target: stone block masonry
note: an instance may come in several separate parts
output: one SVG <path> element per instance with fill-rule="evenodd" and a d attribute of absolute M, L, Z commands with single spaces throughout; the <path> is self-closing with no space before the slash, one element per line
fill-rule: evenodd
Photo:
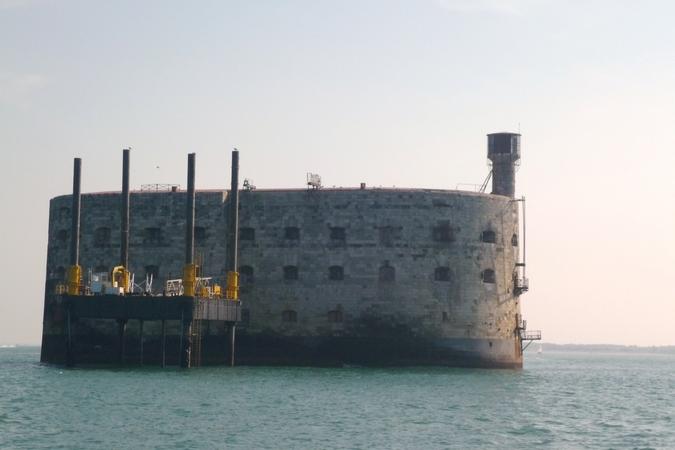
<path fill-rule="evenodd" d="M 518 255 L 518 207 L 515 201 L 507 196 L 440 190 L 406 189 L 324 189 L 320 190 L 261 190 L 240 192 L 240 234 L 239 265 L 241 284 L 242 318 L 237 337 L 238 363 L 295 364 L 425 364 L 518 367 L 523 363 L 517 329 L 520 317 L 519 298 L 514 288 Z M 165 280 L 182 277 L 185 228 L 185 192 L 131 192 L 129 268 L 138 281 L 152 273 L 154 292 L 161 292 Z M 84 272 L 108 271 L 119 262 L 120 193 L 82 194 L 80 263 Z M 227 247 L 227 191 L 198 191 L 196 196 L 195 255 L 203 276 L 224 276 Z M 61 196 L 51 200 L 47 273 L 47 293 L 63 279 L 68 263 L 70 196 Z"/>

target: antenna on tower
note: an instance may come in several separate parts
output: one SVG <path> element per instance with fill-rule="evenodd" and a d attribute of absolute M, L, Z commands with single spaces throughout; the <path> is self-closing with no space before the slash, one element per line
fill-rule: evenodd
<path fill-rule="evenodd" d="M 322 187 L 321 180 L 321 176 L 317 174 L 313 173 L 307 173 L 307 183 L 308 189 L 312 189 L 317 190 L 321 188 Z"/>

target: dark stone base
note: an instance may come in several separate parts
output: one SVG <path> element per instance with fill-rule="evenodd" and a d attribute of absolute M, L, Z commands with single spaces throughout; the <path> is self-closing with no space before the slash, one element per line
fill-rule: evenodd
<path fill-rule="evenodd" d="M 346 365 L 387 367 L 394 366 L 434 366 L 500 368 L 522 368 L 522 357 L 517 339 L 494 341 L 483 339 L 406 340 L 377 338 L 329 337 L 292 337 L 248 334 L 241 332 L 236 335 L 235 365 L 277 365 L 338 367 Z M 141 365 L 140 342 L 137 336 L 126 336 L 124 347 L 124 359 L 120 360 L 120 344 L 117 336 L 100 333 L 89 333 L 73 336 L 73 365 Z M 201 362 L 193 361 L 193 366 L 204 365 L 229 365 L 229 346 L 227 335 L 203 336 L 201 346 Z M 43 336 L 42 362 L 60 364 L 66 364 L 66 344 L 62 335 Z M 162 360 L 161 339 L 155 335 L 143 337 L 143 365 L 160 366 Z M 180 336 L 171 335 L 166 338 L 165 365 L 180 365 Z"/>
<path fill-rule="evenodd" d="M 311 366 L 341 366 L 348 365 L 385 367 L 390 366 L 437 366 L 460 367 L 509 368 L 522 368 L 522 356 L 520 352 L 520 344 L 515 338 L 510 340 L 466 339 L 440 339 L 436 340 L 346 337 L 296 337 L 261 335 L 250 335 L 244 332 L 237 332 L 236 365 L 288 365 Z"/>
<path fill-rule="evenodd" d="M 515 337 L 508 339 L 426 339 L 402 332 L 372 333 L 377 328 L 365 328 L 359 332 L 359 336 L 337 336 L 303 337 L 248 332 L 245 327 L 237 327 L 234 363 L 238 365 L 363 366 L 437 366 L 503 368 L 522 368 L 522 354 L 519 340 Z M 161 320 L 145 320 L 143 331 L 143 354 L 141 359 L 140 319 L 127 319 L 123 346 L 119 337 L 119 321 L 115 319 L 71 319 L 71 354 L 68 362 L 66 339 L 68 326 L 65 312 L 57 304 L 47 303 L 51 309 L 45 311 L 41 361 L 47 363 L 81 365 L 137 365 L 160 366 L 162 362 Z M 191 365 L 229 365 L 230 347 L 226 322 L 199 320 L 202 339 L 199 346 L 195 336 L 191 353 Z M 179 320 L 166 320 L 165 365 L 179 365 L 181 361 L 181 328 Z"/>

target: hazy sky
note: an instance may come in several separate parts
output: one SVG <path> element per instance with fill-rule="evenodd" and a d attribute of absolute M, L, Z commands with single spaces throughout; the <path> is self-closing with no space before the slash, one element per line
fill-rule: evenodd
<path fill-rule="evenodd" d="M 83 192 L 120 189 L 121 148 L 132 146 L 132 186 L 155 182 L 185 183 L 186 153 L 197 152 L 197 188 L 226 188 L 229 184 L 229 152 L 234 145 L 241 150 L 242 177 L 252 178 L 259 187 L 302 187 L 307 171 L 320 172 L 326 185 L 357 186 L 362 180 L 371 185 L 454 189 L 458 183 L 480 183 L 487 174 L 485 133 L 520 129 L 523 135 L 523 158 L 516 189 L 528 199 L 528 269 L 531 291 L 523 297 L 523 312 L 530 328 L 543 330 L 545 341 L 563 343 L 675 344 L 675 185 L 672 174 L 675 162 L 675 5 L 670 1 L 425 0 L 293 1 L 116 1 L 0 0 L 0 146 L 2 153 L 0 264 L 4 293 L 0 295 L 0 344 L 40 342 L 50 197 L 71 192 L 72 157 L 83 157 Z"/>

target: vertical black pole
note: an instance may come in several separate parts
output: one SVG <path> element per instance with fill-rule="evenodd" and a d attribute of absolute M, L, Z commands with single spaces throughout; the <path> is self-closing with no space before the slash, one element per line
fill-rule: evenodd
<path fill-rule="evenodd" d="M 183 339 L 184 317 L 184 313 L 182 310 L 181 312 L 180 326 L 179 333 L 179 365 L 182 366 L 183 356 Z"/>
<path fill-rule="evenodd" d="M 187 280 L 187 267 L 194 264 L 194 233 L 195 211 L 195 153 L 188 154 L 188 187 L 186 209 L 186 239 L 185 256 L 186 272 L 184 276 L 185 295 L 192 296 L 196 295 L 195 290 L 195 286 L 194 271 L 192 274 L 191 279 Z M 185 313 L 185 308 L 181 313 L 181 340 L 180 367 L 189 368 L 191 364 L 192 340 L 191 332 L 192 328 L 192 313 L 186 320 Z M 190 310 L 191 312 L 194 304 L 190 303 Z"/>
<path fill-rule="evenodd" d="M 118 321 L 119 341 L 119 363 L 124 365 L 125 359 L 125 333 L 126 329 L 127 321 L 123 319 Z"/>
<path fill-rule="evenodd" d="M 184 312 L 182 312 L 181 317 L 181 340 L 182 344 L 180 365 L 184 368 L 190 368 L 191 364 L 192 342 L 192 317 L 186 318 Z"/>
<path fill-rule="evenodd" d="M 238 223 L 239 201 L 238 181 L 239 167 L 239 152 L 235 149 L 232 153 L 231 182 L 231 187 L 229 195 L 228 230 L 228 250 L 226 264 L 226 270 L 236 272 L 238 269 Z"/>
<path fill-rule="evenodd" d="M 239 191 L 238 186 L 239 164 L 239 153 L 236 149 L 232 151 L 231 174 L 231 184 L 229 204 L 229 215 L 228 234 L 229 238 L 228 245 L 228 251 L 226 265 L 227 271 L 238 272 L 238 233 L 239 225 L 238 221 L 239 207 Z M 236 326 L 233 321 L 228 328 L 229 356 L 229 364 L 234 367 L 235 353 L 235 338 Z"/>
<path fill-rule="evenodd" d="M 526 207 L 525 196 L 522 196 L 522 213 L 523 233 L 522 240 L 523 244 L 522 246 L 523 250 L 522 255 L 523 279 L 526 279 L 526 238 L 527 240 L 526 233 Z"/>
<path fill-rule="evenodd" d="M 74 363 L 72 344 L 71 318 L 70 305 L 66 306 L 67 316 L 67 322 L 66 324 L 67 328 L 66 333 L 67 331 L 66 340 L 66 367 L 73 367 Z"/>
<path fill-rule="evenodd" d="M 144 320 L 141 319 L 139 323 L 139 335 L 140 343 L 139 341 L 140 347 L 140 363 L 141 367 L 143 365 L 144 353 L 144 339 L 143 332 L 144 324 Z"/>
<path fill-rule="evenodd" d="M 186 230 L 185 264 L 194 264 L 194 233 L 195 211 L 195 153 L 190 153 L 188 156 L 188 187 L 187 198 L 186 221 L 187 225 Z"/>
<path fill-rule="evenodd" d="M 130 200 L 129 182 L 130 160 L 130 149 L 123 149 L 123 170 L 122 179 L 121 226 L 121 248 L 120 263 L 127 271 L 129 267 L 128 261 L 129 243 L 129 222 Z"/>
<path fill-rule="evenodd" d="M 182 330 L 184 337 L 183 336 L 184 346 L 183 359 L 180 365 L 185 368 L 191 368 L 192 340 L 191 332 L 192 330 L 192 320 L 186 320 L 183 324 L 183 330 Z"/>
<path fill-rule="evenodd" d="M 235 364 L 235 344 L 236 326 L 236 322 L 231 322 L 228 329 L 229 351 L 229 363 L 232 368 Z"/>
<path fill-rule="evenodd" d="M 74 158 L 73 181 L 72 208 L 71 238 L 70 257 L 70 265 L 75 266 L 79 265 L 79 246 L 80 224 L 81 194 L 81 158 Z"/>
<path fill-rule="evenodd" d="M 162 334 L 161 340 L 162 338 L 161 345 L 161 366 L 162 368 L 166 367 L 166 321 L 162 319 L 161 324 L 161 336 Z"/>

